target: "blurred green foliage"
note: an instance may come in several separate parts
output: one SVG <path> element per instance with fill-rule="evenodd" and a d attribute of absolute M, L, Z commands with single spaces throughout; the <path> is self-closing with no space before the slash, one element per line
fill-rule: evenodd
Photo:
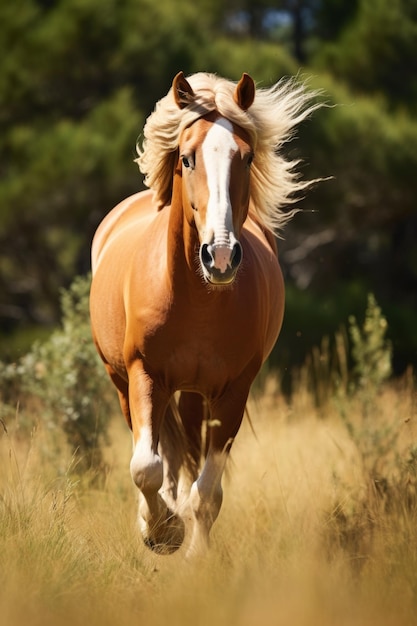
<path fill-rule="evenodd" d="M 227 4 L 218 0 L 49 0 L 19 0 L 0 3 L 0 263 L 0 357 L 12 359 L 25 350 L 33 329 L 53 328 L 61 317 L 59 289 L 69 286 L 75 275 L 88 273 L 90 243 L 97 224 L 118 201 L 143 187 L 134 161 L 136 141 L 155 102 L 166 93 L 176 72 L 213 71 L 235 80 L 246 70 L 264 87 L 289 74 L 309 79 L 310 87 L 323 89 L 323 99 L 329 104 L 299 129 L 299 139 L 285 148 L 303 160 L 302 173 L 307 178 L 332 176 L 331 180 L 318 185 L 300 205 L 303 210 L 290 224 L 280 245 L 280 256 L 288 287 L 287 316 L 274 361 L 286 369 L 301 362 L 311 346 L 365 308 L 367 293 L 373 291 L 387 316 L 396 372 L 417 359 L 417 335 L 414 321 L 417 308 L 417 192 L 417 55 L 417 0 L 233 0 Z"/>
<path fill-rule="evenodd" d="M 106 439 L 108 424 L 115 406 L 115 399 L 110 390 L 107 375 L 92 341 L 88 314 L 89 302 L 90 276 L 76 278 L 68 290 L 62 290 L 61 297 L 62 325 L 52 333 L 47 340 L 35 342 L 30 351 L 13 363 L 7 364 L 0 362 L 0 417 L 6 422 L 14 420 L 17 406 L 21 431 L 30 431 L 34 428 L 33 415 L 40 415 L 44 425 L 50 430 L 58 432 L 57 441 L 62 438 L 58 435 L 64 431 L 78 469 L 102 468 L 102 445 Z M 33 411 L 33 403 L 38 404 L 37 411 Z"/>

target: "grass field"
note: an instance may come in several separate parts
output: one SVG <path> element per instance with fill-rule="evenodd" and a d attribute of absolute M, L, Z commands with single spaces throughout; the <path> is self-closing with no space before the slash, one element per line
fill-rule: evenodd
<path fill-rule="evenodd" d="M 198 562 L 185 562 L 181 550 L 169 557 L 155 556 L 142 545 L 135 524 L 137 496 L 129 475 L 131 440 L 123 419 L 118 415 L 111 421 L 110 440 L 105 452 L 107 467 L 105 476 L 75 473 L 71 456 L 58 436 L 40 425 L 30 434 L 19 426 L 19 409 L 14 420 L 0 425 L 0 622 L 1 626 L 98 625 L 144 625 L 305 626 L 363 625 L 394 626 L 417 624 L 417 601 L 416 396 L 411 378 L 394 385 L 387 385 L 376 394 L 333 395 L 319 409 L 301 382 L 291 402 L 285 401 L 271 377 L 262 395 L 253 397 L 248 408 L 255 434 L 246 420 L 238 436 L 224 483 L 224 506 L 213 530 L 211 551 Z"/>

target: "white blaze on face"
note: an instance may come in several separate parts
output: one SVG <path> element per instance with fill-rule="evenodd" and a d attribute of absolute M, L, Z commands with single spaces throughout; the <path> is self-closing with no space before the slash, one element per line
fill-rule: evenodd
<path fill-rule="evenodd" d="M 202 243 L 206 243 L 211 247 L 216 266 L 221 272 L 225 272 L 230 263 L 231 251 L 236 241 L 233 228 L 232 210 L 229 191 L 230 174 L 232 159 L 238 148 L 237 144 L 233 136 L 233 126 L 229 121 L 223 118 L 219 118 L 213 124 L 202 143 L 202 154 L 206 172 L 209 195 L 206 217 L 206 223 Z"/>

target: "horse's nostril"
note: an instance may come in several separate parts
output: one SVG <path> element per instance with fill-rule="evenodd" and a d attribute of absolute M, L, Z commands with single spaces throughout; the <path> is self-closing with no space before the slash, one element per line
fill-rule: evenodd
<path fill-rule="evenodd" d="M 202 244 L 200 252 L 201 260 L 205 266 L 212 266 L 213 264 L 213 256 L 207 244 Z"/>
<path fill-rule="evenodd" d="M 236 242 L 233 247 L 232 253 L 231 254 L 230 263 L 232 268 L 235 269 L 239 266 L 242 260 L 243 255 L 242 248 L 239 242 Z"/>

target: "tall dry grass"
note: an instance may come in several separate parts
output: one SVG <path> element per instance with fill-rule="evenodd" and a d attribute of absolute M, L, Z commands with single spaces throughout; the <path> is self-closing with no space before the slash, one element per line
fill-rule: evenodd
<path fill-rule="evenodd" d="M 273 377 L 268 380 L 264 393 L 252 398 L 249 409 L 255 435 L 246 419 L 233 448 L 231 462 L 224 483 L 225 495 L 223 508 L 213 530 L 211 551 L 198 562 L 185 563 L 182 551 L 167 557 L 155 556 L 142 545 L 135 525 L 136 493 L 129 476 L 130 436 L 120 416 L 111 422 L 110 441 L 104 453 L 108 470 L 102 481 L 88 472 L 77 477 L 70 450 L 65 448 L 65 438 L 57 448 L 45 426 L 40 426 L 29 436 L 19 430 L 19 416 L 0 427 L 0 622 L 4 626 L 144 625 L 289 626 L 374 626 L 403 626 L 416 623 L 417 594 L 416 395 L 411 377 L 395 385 L 385 384 L 369 403 L 362 393 L 330 393 L 318 409 L 316 400 L 301 381 L 290 403 L 283 398 Z"/>

